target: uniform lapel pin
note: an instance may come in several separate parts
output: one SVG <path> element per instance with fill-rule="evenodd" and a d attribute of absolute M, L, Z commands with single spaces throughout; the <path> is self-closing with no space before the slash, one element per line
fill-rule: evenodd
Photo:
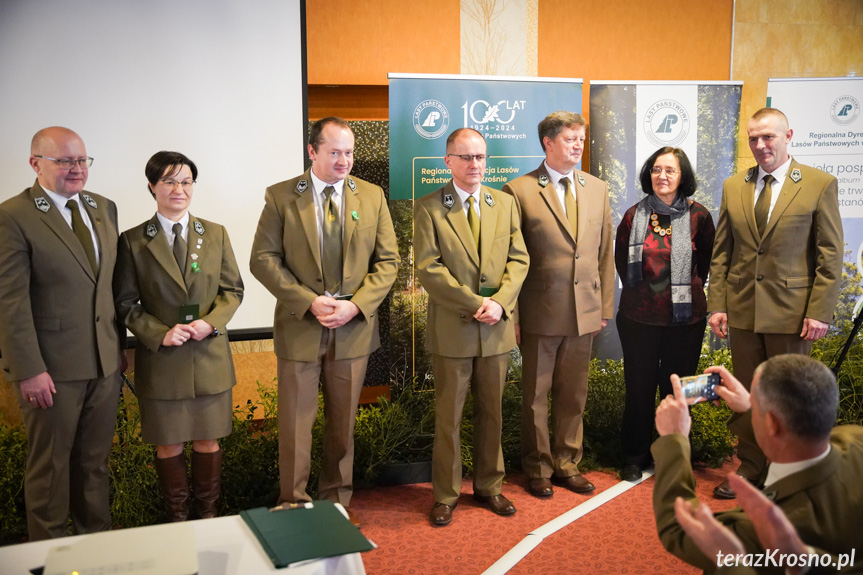
<path fill-rule="evenodd" d="M 50 208 L 50 204 L 46 198 L 42 197 L 37 197 L 33 200 L 35 201 L 35 206 L 41 211 L 47 213 Z"/>

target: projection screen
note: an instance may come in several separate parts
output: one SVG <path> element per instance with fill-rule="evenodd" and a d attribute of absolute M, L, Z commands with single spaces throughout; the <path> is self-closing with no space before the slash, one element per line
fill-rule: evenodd
<path fill-rule="evenodd" d="M 306 119 L 304 52 L 304 3 L 299 0 L 72 0 L 3 0 L 0 4 L 0 142 L 0 202 L 32 185 L 35 175 L 28 163 L 30 141 L 36 130 L 53 125 L 67 126 L 80 134 L 94 161 L 86 188 L 116 201 L 121 232 L 152 217 L 156 206 L 147 189 L 143 169 L 150 155 L 162 149 L 186 153 L 198 166 L 199 174 L 190 211 L 196 216 L 223 224 L 228 230 L 246 287 L 245 298 L 229 327 L 255 331 L 272 329 L 274 299 L 252 276 L 247 265 L 265 187 L 303 172 Z"/>

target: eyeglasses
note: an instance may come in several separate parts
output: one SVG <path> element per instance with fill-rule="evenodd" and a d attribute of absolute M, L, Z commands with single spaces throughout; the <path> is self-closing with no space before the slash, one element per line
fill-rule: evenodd
<path fill-rule="evenodd" d="M 467 154 L 463 155 L 455 154 L 447 154 L 447 156 L 452 156 L 457 157 L 468 163 L 474 160 L 481 162 L 485 160 L 489 157 L 487 154 L 472 154 L 474 155 Z"/>
<path fill-rule="evenodd" d="M 90 157 L 80 158 L 75 159 L 71 158 L 64 158 L 58 159 L 40 155 L 34 155 L 34 157 L 50 160 L 56 163 L 61 168 L 70 170 L 77 165 L 81 168 L 89 167 L 93 165 L 94 158 Z"/>
<path fill-rule="evenodd" d="M 666 175 L 670 177 L 676 176 L 676 175 L 680 174 L 680 171 L 674 168 L 668 168 L 654 167 L 649 171 L 653 175 L 660 175 L 665 170 Z"/>
<path fill-rule="evenodd" d="M 177 186 L 181 186 L 185 191 L 190 191 L 193 187 L 196 182 L 193 180 L 187 180 L 180 182 L 176 181 L 172 179 L 165 178 L 158 181 L 172 190 L 176 188 Z"/>

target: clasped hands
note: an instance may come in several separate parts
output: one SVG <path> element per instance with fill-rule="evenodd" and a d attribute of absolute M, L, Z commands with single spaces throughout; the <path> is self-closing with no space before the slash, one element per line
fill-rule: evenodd
<path fill-rule="evenodd" d="M 501 318 L 503 314 L 503 307 L 497 302 L 489 297 L 484 297 L 482 304 L 474 314 L 473 318 L 480 322 L 490 325 L 495 325 Z"/>
<path fill-rule="evenodd" d="M 165 335 L 162 342 L 162 346 L 180 346 L 190 339 L 197 341 L 201 341 L 210 335 L 215 331 L 214 327 L 204 320 L 198 319 L 188 324 L 177 324 L 168 331 Z"/>
<path fill-rule="evenodd" d="M 330 329 L 335 329 L 343 326 L 357 315 L 360 311 L 357 305 L 350 301 L 346 300 L 339 300 L 330 296 L 320 295 L 314 299 L 309 309 L 323 327 Z"/>

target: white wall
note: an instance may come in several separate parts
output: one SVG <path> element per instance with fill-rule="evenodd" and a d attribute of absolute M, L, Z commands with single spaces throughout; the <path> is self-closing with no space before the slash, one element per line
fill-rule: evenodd
<path fill-rule="evenodd" d="M 82 135 L 89 155 L 95 158 L 86 188 L 115 200 L 120 210 L 121 231 L 150 218 L 156 206 L 147 190 L 144 167 L 150 156 L 158 150 L 177 150 L 196 162 L 199 172 L 191 213 L 227 226 L 246 287 L 245 298 L 230 328 L 271 328 L 275 300 L 249 273 L 248 260 L 265 187 L 303 172 L 303 115 L 299 0 L 1 0 L 0 11 L 0 201 L 30 187 L 36 176 L 28 164 L 30 138 L 41 128 L 53 125 L 67 126 Z"/>

